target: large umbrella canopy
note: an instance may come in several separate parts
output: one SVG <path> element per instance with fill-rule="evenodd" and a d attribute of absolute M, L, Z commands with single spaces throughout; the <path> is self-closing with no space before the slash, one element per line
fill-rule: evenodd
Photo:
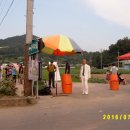
<path fill-rule="evenodd" d="M 56 35 L 52 36 L 49 36 L 45 38 L 42 38 L 43 43 L 43 47 L 42 52 L 49 54 L 52 54 L 57 56 L 72 55 L 70 54 L 81 53 L 82 51 L 82 50 L 75 41 L 74 41 L 70 38 L 66 36 L 62 35 Z"/>
<path fill-rule="evenodd" d="M 119 60 L 130 60 L 130 53 L 127 53 L 118 57 Z"/>

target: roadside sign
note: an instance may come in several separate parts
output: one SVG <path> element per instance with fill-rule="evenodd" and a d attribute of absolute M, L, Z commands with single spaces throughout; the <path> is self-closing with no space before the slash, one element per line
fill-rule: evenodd
<path fill-rule="evenodd" d="M 38 40 L 35 39 L 34 41 L 33 39 L 31 44 L 29 44 L 29 55 L 31 55 L 35 54 L 39 52 L 38 49 Z"/>

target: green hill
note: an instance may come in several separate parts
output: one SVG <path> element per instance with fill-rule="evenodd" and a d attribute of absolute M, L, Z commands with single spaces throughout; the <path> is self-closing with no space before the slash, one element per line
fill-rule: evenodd
<path fill-rule="evenodd" d="M 7 56 L 22 56 L 23 54 L 23 49 L 25 41 L 25 35 L 21 35 L 23 36 L 16 36 L 5 39 L 0 39 L 0 47 L 7 46 L 9 47 L 7 48 L 1 48 L 0 51 L 0 55 Z"/>
<path fill-rule="evenodd" d="M 0 47 L 7 46 L 9 47 L 7 48 L 1 48 L 0 51 L 0 56 L 2 56 L 2 57 L 7 60 L 3 60 L 7 62 L 9 61 L 9 62 L 13 60 L 13 61 L 17 61 L 18 56 L 19 57 L 23 57 L 24 51 L 24 45 L 26 36 L 24 35 L 20 35 L 22 36 L 18 36 L 10 37 L 6 39 L 0 39 Z M 76 55 L 78 56 L 71 56 L 67 57 L 69 56 L 63 57 L 58 57 L 59 61 L 63 62 L 62 63 L 66 60 L 74 63 L 78 63 L 76 62 L 81 61 L 80 58 L 81 60 L 81 55 Z M 52 59 L 57 60 L 57 57 L 51 56 L 52 55 L 41 54 L 42 59 L 43 59 L 47 64 L 49 60 Z M 33 37 L 36 38 L 36 36 Z M 78 58 L 78 61 L 77 60 Z"/>
<path fill-rule="evenodd" d="M 118 51 L 119 53 L 119 55 L 126 54 L 124 53 L 130 52 L 130 39 L 128 37 L 124 37 L 126 38 L 120 39 L 114 44 L 111 44 L 108 49 L 109 50 L 103 50 L 102 53 L 98 51 L 94 52 L 86 52 L 84 49 L 84 57 L 87 58 L 89 64 L 94 67 L 99 68 L 101 68 L 101 55 L 102 57 L 102 67 L 114 62 L 117 62 Z M 23 61 L 24 49 L 25 40 L 26 36 L 24 35 L 20 35 L 22 36 L 16 36 L 5 39 L 0 39 L 0 47 L 4 46 L 8 46 L 8 48 L 0 48 L 0 59 L 1 61 L 1 57 L 5 59 L 7 60 L 5 61 L 11 61 L 18 58 L 19 57 L 21 57 Z M 76 64 L 81 63 L 83 56 L 81 55 L 76 55 L 72 56 L 58 57 L 59 64 L 60 63 L 64 63 L 64 61 L 68 61 L 72 64 Z M 52 59 L 57 60 L 57 57 L 56 57 L 49 55 L 44 54 L 40 54 L 41 58 L 41 60 L 42 58 L 44 63 L 48 63 L 48 61 Z M 36 38 L 36 36 L 33 37 Z M 20 60 L 15 60 L 18 61 Z"/>
<path fill-rule="evenodd" d="M 7 46 L 9 47 L 7 48 L 1 48 L 0 51 L 0 55 L 9 56 L 23 56 L 24 48 L 25 41 L 26 37 L 26 35 L 20 35 L 22 36 L 17 36 L 11 37 L 4 39 L 0 39 L 0 47 Z M 35 39 L 37 36 L 34 36 Z"/>

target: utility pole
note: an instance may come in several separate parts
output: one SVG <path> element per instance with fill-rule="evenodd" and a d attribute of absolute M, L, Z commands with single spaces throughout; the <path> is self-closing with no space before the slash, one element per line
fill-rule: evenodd
<path fill-rule="evenodd" d="M 101 53 L 101 70 L 102 68 L 102 51 Z"/>
<path fill-rule="evenodd" d="M 103 66 L 102 63 L 102 49 L 100 50 L 101 54 L 101 70 Z"/>
<path fill-rule="evenodd" d="M 28 67 L 29 60 L 28 49 L 29 45 L 31 42 L 33 38 L 33 28 L 32 30 L 33 26 L 33 4 L 34 0 L 27 0 L 27 7 L 26 22 L 26 41 L 24 51 L 24 66 L 25 64 L 24 73 L 24 95 L 27 96 L 31 96 L 32 90 L 32 82 L 33 81 L 29 80 L 28 76 L 28 72 L 29 66 Z"/>

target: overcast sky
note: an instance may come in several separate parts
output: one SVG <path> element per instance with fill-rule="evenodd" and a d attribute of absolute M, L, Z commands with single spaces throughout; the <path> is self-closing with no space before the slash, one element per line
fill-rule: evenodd
<path fill-rule="evenodd" d="M 102 49 L 108 49 L 109 45 L 115 44 L 118 39 L 121 39 L 127 36 L 130 37 L 130 0 L 34 0 L 34 15 L 33 30 L 33 34 L 42 37 L 55 34 L 61 34 L 66 35 L 70 37 L 77 42 L 82 49 L 88 51 L 98 51 Z M 15 0 L 13 5 L 9 13 L 0 27 L 0 39 L 2 39 L 18 35 L 22 35 L 26 33 L 26 0 Z M 12 0 L 0 0 L 0 21 L 1 21 Z"/>

